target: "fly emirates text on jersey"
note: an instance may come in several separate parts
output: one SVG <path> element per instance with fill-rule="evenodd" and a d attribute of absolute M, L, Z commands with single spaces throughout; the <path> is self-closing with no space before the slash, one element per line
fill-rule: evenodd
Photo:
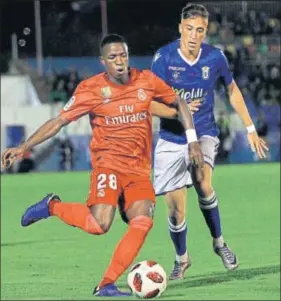
<path fill-rule="evenodd" d="M 146 111 L 134 113 L 135 109 L 135 106 L 133 105 L 123 105 L 118 107 L 121 114 L 113 117 L 109 116 L 106 116 L 105 119 L 107 125 L 127 124 L 130 123 L 136 123 L 147 119 L 147 113 Z"/>

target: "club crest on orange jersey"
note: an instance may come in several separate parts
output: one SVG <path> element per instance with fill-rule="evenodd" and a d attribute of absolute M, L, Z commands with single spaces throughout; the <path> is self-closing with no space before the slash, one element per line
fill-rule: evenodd
<path fill-rule="evenodd" d="M 207 66 L 203 66 L 205 67 L 202 67 L 202 78 L 206 80 L 207 79 L 209 78 L 209 69 L 211 69 Z"/>
<path fill-rule="evenodd" d="M 101 88 L 101 93 L 104 98 L 110 98 L 112 94 L 111 90 L 112 89 L 108 86 Z"/>
<path fill-rule="evenodd" d="M 144 101 L 147 99 L 147 95 L 144 90 L 145 89 L 138 89 L 137 95 L 139 99 L 139 100 Z"/>

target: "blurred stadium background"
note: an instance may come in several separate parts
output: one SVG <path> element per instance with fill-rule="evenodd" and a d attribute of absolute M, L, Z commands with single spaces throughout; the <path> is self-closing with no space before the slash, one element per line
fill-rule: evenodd
<path fill-rule="evenodd" d="M 244 95 L 246 102 L 260 134 L 270 145 L 270 153 L 266 160 L 258 161 L 249 148 L 241 121 L 232 110 L 224 93 L 224 86 L 219 83 L 216 90 L 215 114 L 221 131 L 221 146 L 214 178 L 214 186 L 219 197 L 224 232 L 228 242 L 238 255 L 240 268 L 232 273 L 227 273 L 212 251 L 210 238 L 199 209 L 194 189 L 190 189 L 188 199 L 189 249 L 193 263 L 186 278 L 182 282 L 170 283 L 162 299 L 179 300 L 280 300 L 280 31 L 281 10 L 279 1 L 197 1 L 206 5 L 210 12 L 210 18 L 208 42 L 224 50 L 228 58 L 236 80 Z M 102 71 L 98 58 L 98 45 L 103 32 L 114 32 L 124 35 L 130 44 L 131 66 L 149 69 L 155 50 L 164 44 L 178 37 L 177 26 L 180 10 L 188 1 L 138 0 L 33 1 L 1 1 L 0 9 L 1 35 L 1 152 L 7 147 L 16 146 L 48 118 L 55 116 L 68 100 L 80 80 Z M 84 202 L 88 192 L 90 165 L 88 146 L 91 133 L 87 116 L 72 124 L 56 137 L 26 154 L 24 159 L 10 169 L 1 171 L 1 300 L 93 300 L 92 289 L 99 281 L 117 241 L 126 230 L 126 226 L 117 213 L 112 230 L 105 236 L 95 237 L 64 225 L 57 219 L 43 221 L 27 229 L 20 227 L 21 216 L 25 209 L 41 198 L 45 193 L 56 192 L 67 202 Z M 158 197 L 154 220 L 155 224 L 144 246 L 136 260 L 152 259 L 158 261 L 168 273 L 172 266 L 174 256 L 167 229 L 166 210 L 163 197 Z M 158 136 L 158 120 L 154 118 L 154 144 Z M 127 288 L 125 273 L 118 283 L 123 289 Z M 21 172 L 36 171 L 26 174 Z"/>
<path fill-rule="evenodd" d="M 98 44 L 103 32 L 116 32 L 125 36 L 129 42 L 132 66 L 149 69 L 155 49 L 178 37 L 177 26 L 180 10 L 187 1 L 161 1 L 161 11 L 158 1 L 92 0 L 90 1 L 19 1 L 14 6 L 9 1 L 3 3 L 1 10 L 1 153 L 5 147 L 15 146 L 30 135 L 42 122 L 55 115 L 69 99 L 77 84 L 81 80 L 102 71 L 98 58 Z M 209 33 L 207 42 L 223 49 L 228 57 L 236 81 L 241 89 L 259 132 L 267 141 L 270 147 L 270 151 L 267 161 L 280 161 L 280 1 L 201 1 L 210 11 Z M 91 132 L 87 116 L 76 123 L 72 124 L 54 139 L 26 154 L 25 163 L 15 165 L 8 172 L 15 172 L 33 169 L 37 171 L 78 170 L 88 170 L 90 166 L 87 147 Z M 258 158 L 249 150 L 244 129 L 237 115 L 233 112 L 225 95 L 223 84 L 218 84 L 216 92 L 216 115 L 221 132 L 222 141 L 217 163 L 245 163 L 256 162 Z M 154 119 L 154 143 L 157 138 L 158 120 Z"/>

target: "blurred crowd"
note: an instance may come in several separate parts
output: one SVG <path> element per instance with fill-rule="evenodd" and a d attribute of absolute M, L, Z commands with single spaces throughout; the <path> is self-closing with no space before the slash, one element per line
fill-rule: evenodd
<path fill-rule="evenodd" d="M 48 98 L 50 103 L 57 103 L 62 102 L 60 103 L 65 104 L 69 99 L 72 95 L 75 89 L 78 84 L 82 79 L 80 78 L 77 70 L 70 70 L 66 72 L 58 73 L 54 72 L 48 75 L 47 80 L 51 90 Z"/>
<path fill-rule="evenodd" d="M 251 10 L 246 13 L 240 12 L 232 16 L 232 19 L 223 14 L 217 9 L 215 15 L 215 20 L 210 21 L 209 32 L 209 43 L 222 46 L 230 63 L 230 67 L 239 86 L 244 91 L 247 96 L 251 97 L 257 106 L 265 102 L 280 103 L 280 84 L 281 80 L 280 75 L 280 18 L 271 18 L 263 11 L 257 11 Z"/>
<path fill-rule="evenodd" d="M 233 12 L 232 11 L 233 15 L 223 13 L 218 7 L 213 15 L 213 19 L 210 25 L 211 32 L 208 34 L 218 34 L 218 31 L 222 29 L 230 29 L 236 35 L 246 35 L 250 34 L 255 35 L 280 35 L 280 21 L 277 14 L 275 18 L 270 17 L 265 11 L 261 10 L 248 10 L 245 12 L 241 11 Z"/>
<path fill-rule="evenodd" d="M 276 131 L 280 131 L 280 106 L 281 102 L 280 87 L 280 56 L 281 12 L 276 1 L 238 1 L 234 2 L 203 1 L 210 13 L 209 27 L 206 42 L 223 50 L 228 60 L 236 82 L 240 88 L 260 135 L 266 139 L 273 133 L 274 141 L 279 142 Z M 73 11 L 65 1 L 63 5 L 53 1 L 47 12 L 42 10 L 42 22 L 44 55 L 49 58 L 56 57 L 70 57 L 81 61 L 81 68 L 73 69 L 61 69 L 69 66 L 70 59 L 59 69 L 54 68 L 51 62 L 43 77 L 38 78 L 44 82 L 37 90 L 42 86 L 46 87 L 43 101 L 56 104 L 55 108 L 60 108 L 69 100 L 80 81 L 96 73 L 98 70 L 90 70 L 83 57 L 98 57 L 100 34 L 100 10 L 98 6 L 92 10 L 86 5 L 84 11 Z M 177 23 L 179 22 L 178 5 L 176 1 L 166 2 L 161 3 L 161 14 L 156 14 L 153 5 L 159 10 L 159 1 L 150 0 L 151 9 L 147 11 L 147 6 L 143 5 L 143 1 L 135 1 L 133 8 L 129 5 L 129 1 L 111 1 L 108 8 L 109 31 L 113 31 L 122 35 L 127 39 L 131 56 L 147 56 L 152 57 L 157 49 L 179 37 Z M 232 139 L 230 125 L 230 107 L 226 105 L 226 110 L 220 110 L 217 114 L 217 123 L 220 129 L 220 146 L 218 160 L 222 162 L 227 161 L 232 147 Z M 61 140 L 60 145 L 60 170 L 73 169 L 75 148 Z M 216 90 L 218 96 L 228 104 L 224 85 L 219 81 Z M 7 72 L 9 59 L 9 55 L 1 54 L 0 59 L 1 72 Z M 23 170 L 34 167 L 29 164 L 31 156 L 23 162 Z M 122 15 L 122 22 L 118 19 L 115 15 Z M 27 52 L 23 57 L 30 57 Z"/>
<path fill-rule="evenodd" d="M 269 17 L 268 14 L 261 10 L 258 11 L 252 10 L 245 12 L 240 11 L 227 14 L 221 11 L 220 7 L 215 7 L 210 16 L 209 28 L 207 42 L 223 49 L 230 63 L 230 67 L 239 86 L 247 96 L 252 98 L 255 103 L 258 107 L 261 103 L 270 101 L 280 104 L 280 90 L 279 86 L 281 81 L 280 74 L 280 37 L 276 38 L 280 33 L 280 20 L 276 17 Z M 178 37 L 176 26 L 170 27 L 163 27 L 157 24 L 151 25 L 147 24 L 137 29 L 137 34 L 133 28 L 128 30 L 125 35 L 128 40 L 133 53 L 136 53 L 134 49 L 143 54 L 153 55 L 155 50 L 170 41 Z M 48 100 L 55 102 L 61 101 L 65 103 L 71 95 L 79 81 L 83 79 L 80 70 L 71 70 L 60 73 L 54 72 L 48 76 L 49 84 L 53 87 Z M 140 36 L 146 36 L 146 42 L 138 38 Z"/>
<path fill-rule="evenodd" d="M 251 10 L 246 13 L 240 12 L 231 16 L 221 12 L 219 8 L 215 8 L 210 21 L 207 42 L 222 49 L 229 61 L 230 68 L 233 72 L 235 80 L 240 88 L 260 135 L 266 140 L 270 132 L 280 131 L 280 85 L 281 81 L 280 74 L 280 37 L 276 38 L 280 33 L 280 20 L 276 18 L 271 18 L 263 11 L 258 12 Z M 145 55 L 153 55 L 156 49 L 178 37 L 176 27 L 164 27 L 158 24 L 149 23 L 141 27 L 129 30 L 125 34 L 133 53 Z M 62 72 L 53 72 L 48 75 L 48 83 L 52 87 L 49 97 L 49 101 L 54 103 L 59 102 L 66 103 L 71 96 L 78 83 L 87 76 L 77 70 L 71 70 Z M 220 145 L 217 160 L 219 164 L 228 161 L 233 141 L 233 137 L 231 133 L 229 115 L 226 111 L 218 111 L 217 122 L 220 132 Z M 217 91 L 221 98 L 226 100 L 225 88 L 221 82 L 217 87 Z M 136 38 L 140 36 L 146 36 L 146 42 Z M 278 140 L 275 134 L 273 139 Z"/>

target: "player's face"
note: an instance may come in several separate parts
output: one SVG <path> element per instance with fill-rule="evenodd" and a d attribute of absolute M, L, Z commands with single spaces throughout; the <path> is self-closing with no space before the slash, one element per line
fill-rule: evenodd
<path fill-rule="evenodd" d="M 128 74 L 129 60 L 128 49 L 126 44 L 124 43 L 112 43 L 104 46 L 102 55 L 100 58 L 102 64 L 103 64 L 110 79 L 115 79 L 122 82 L 127 80 L 129 75 Z"/>
<path fill-rule="evenodd" d="M 182 19 L 182 20 L 179 26 L 179 31 L 181 35 L 181 42 L 186 49 L 190 52 L 195 52 L 199 51 L 202 42 L 206 36 L 208 24 L 208 19 L 199 16 L 197 17 L 193 17 L 185 19 Z"/>

